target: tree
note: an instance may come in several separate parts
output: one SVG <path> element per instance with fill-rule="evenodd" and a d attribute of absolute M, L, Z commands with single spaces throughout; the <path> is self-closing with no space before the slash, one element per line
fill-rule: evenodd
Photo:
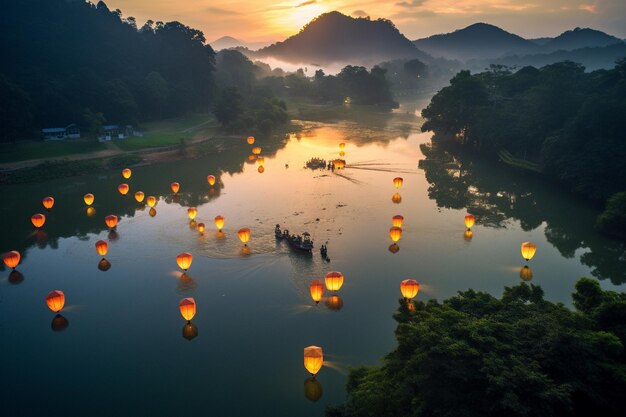
<path fill-rule="evenodd" d="M 619 192 L 610 197 L 606 203 L 606 207 L 602 214 L 598 217 L 597 224 L 598 229 L 604 233 L 619 238 L 626 239 L 626 192 Z"/>
<path fill-rule="evenodd" d="M 224 126 L 231 127 L 235 122 L 239 120 L 243 112 L 243 107 L 242 96 L 236 87 L 229 87 L 222 90 L 218 96 L 213 111 L 218 121 Z"/>
<path fill-rule="evenodd" d="M 8 141 L 15 142 L 19 139 L 27 138 L 31 132 L 32 114 L 32 104 L 27 94 L 18 86 L 9 81 L 3 74 L 0 74 L 0 142 Z"/>
<path fill-rule="evenodd" d="M 102 132 L 102 128 L 106 120 L 104 116 L 101 112 L 94 112 L 90 109 L 86 108 L 83 113 L 83 123 L 87 128 L 88 133 L 91 138 L 96 139 L 99 137 Z"/>

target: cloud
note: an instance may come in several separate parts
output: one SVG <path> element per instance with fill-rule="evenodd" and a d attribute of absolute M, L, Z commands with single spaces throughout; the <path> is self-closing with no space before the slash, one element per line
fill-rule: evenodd
<path fill-rule="evenodd" d="M 297 8 L 313 4 L 317 3 L 317 1 L 315 0 L 307 0 L 309 1 L 305 1 L 295 6 Z"/>
<path fill-rule="evenodd" d="M 598 13 L 598 9 L 597 5 L 593 4 L 585 4 L 579 6 L 578 9 L 584 11 L 591 13 L 596 14 Z"/>
<path fill-rule="evenodd" d="M 404 1 L 396 3 L 396 7 L 397 6 L 408 8 L 413 8 L 422 6 L 424 4 L 426 0 L 414 0 L 410 1 Z"/>
<path fill-rule="evenodd" d="M 239 15 L 240 13 L 230 10 L 217 7 L 207 7 L 205 10 L 210 13 L 218 15 L 226 16 L 233 15 Z"/>
<path fill-rule="evenodd" d="M 352 15 L 358 17 L 365 17 L 370 15 L 363 10 L 354 10 L 356 11 L 352 12 Z"/>

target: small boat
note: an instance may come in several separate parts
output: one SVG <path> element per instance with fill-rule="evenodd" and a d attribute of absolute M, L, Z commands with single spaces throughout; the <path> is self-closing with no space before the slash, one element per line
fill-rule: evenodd
<path fill-rule="evenodd" d="M 282 240 L 286 240 L 289 245 L 293 248 L 307 252 L 311 252 L 314 246 L 309 233 L 305 232 L 301 235 L 290 235 L 288 230 L 281 231 L 279 223 L 275 228 L 275 235 L 276 239 Z"/>

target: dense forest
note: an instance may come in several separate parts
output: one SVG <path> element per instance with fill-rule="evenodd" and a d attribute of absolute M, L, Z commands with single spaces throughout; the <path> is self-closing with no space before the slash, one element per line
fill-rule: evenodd
<path fill-rule="evenodd" d="M 456 142 L 465 149 L 495 158 L 509 153 L 518 158 L 518 166 L 533 166 L 545 175 L 566 185 L 570 190 L 602 203 L 618 192 L 626 190 L 626 142 L 623 137 L 626 127 L 626 59 L 621 59 L 612 70 L 585 71 L 581 65 L 571 62 L 552 64 L 541 68 L 525 67 L 514 73 L 502 66 L 492 66 L 490 71 L 474 74 L 462 70 L 450 81 L 450 85 L 437 93 L 422 114 L 426 121 L 421 130 L 436 132 L 435 140 Z M 600 226 L 612 224 L 603 230 L 618 236 L 626 233 L 626 223 L 605 220 Z"/>
<path fill-rule="evenodd" d="M 577 282 L 573 300 L 576 311 L 572 311 L 560 304 L 544 301 L 541 287 L 524 283 L 505 290 L 500 300 L 486 293 L 467 290 L 441 303 L 434 300 L 415 302 L 412 308 L 403 299 L 395 316 L 398 326 L 396 330 L 397 348 L 385 357 L 381 367 L 358 368 L 351 371 L 347 385 L 348 399 L 346 404 L 328 409 L 326 414 L 330 417 L 384 417 L 407 416 L 432 417 L 455 416 L 537 416 L 548 417 L 600 415 L 609 417 L 626 415 L 626 407 L 621 398 L 626 387 L 626 356 L 624 348 L 626 341 L 626 294 L 602 290 L 596 280 L 582 278 Z"/>

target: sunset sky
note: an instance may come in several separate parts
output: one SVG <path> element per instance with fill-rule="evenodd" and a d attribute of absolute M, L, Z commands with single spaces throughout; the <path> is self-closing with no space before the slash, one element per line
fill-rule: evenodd
<path fill-rule="evenodd" d="M 176 20 L 203 31 L 210 42 L 226 34 L 245 41 L 277 41 L 293 34 L 314 17 L 325 12 L 336 10 L 348 15 L 390 18 L 410 40 L 438 33 L 448 32 L 476 22 L 484 22 L 494 24 L 525 37 L 553 36 L 577 26 L 595 28 L 626 39 L 626 0 L 413 0 L 399 1 L 363 0 L 314 0 L 278 1 L 258 0 L 236 1 L 216 0 L 105 0 L 110 9 L 122 9 L 123 16 L 135 16 L 141 25 L 147 19 L 167 21 Z"/>

